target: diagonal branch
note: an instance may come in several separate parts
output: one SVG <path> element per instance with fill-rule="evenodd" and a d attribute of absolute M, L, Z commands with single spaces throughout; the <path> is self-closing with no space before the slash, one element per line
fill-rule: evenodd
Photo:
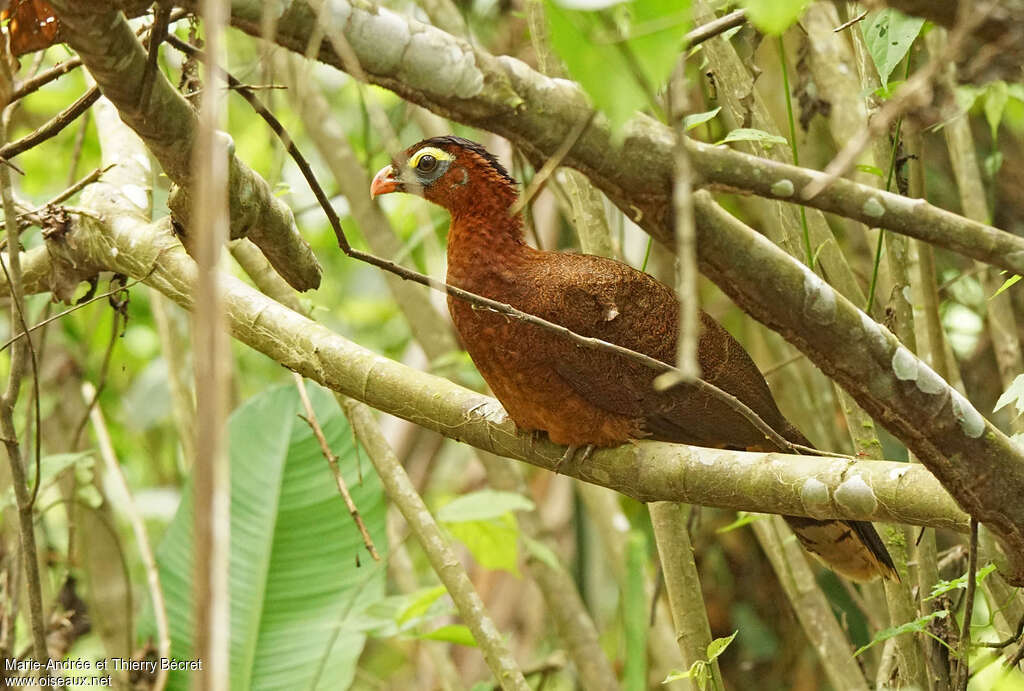
<path fill-rule="evenodd" d="M 342 32 L 359 60 L 366 79 L 440 115 L 505 136 L 538 166 L 553 156 L 589 106 L 584 94 L 574 82 L 546 77 L 515 58 L 491 55 L 434 27 L 374 6 L 342 0 L 323 4 L 321 21 L 333 31 Z M 841 179 L 813 199 L 803 200 L 797 192 L 822 173 L 803 168 L 767 161 L 722 147 L 712 147 L 689 141 L 688 151 L 701 185 L 724 185 L 732 190 L 802 204 L 936 244 L 1015 273 L 1024 273 L 1024 240 L 985 224 L 974 222 L 919 200 L 911 200 Z M 671 199 L 673 134 L 669 128 L 640 114 L 626 124 L 621 139 L 614 139 L 606 123 L 595 121 L 566 155 L 564 164 L 581 171 L 621 209 L 668 248 L 674 244 Z M 316 22 L 316 14 L 307 0 L 290 2 L 278 20 L 276 41 L 302 55 Z M 255 37 L 259 37 L 264 4 L 261 0 L 232 0 L 231 24 Z M 345 62 L 326 41 L 317 58 L 342 70 Z M 196 0 L 182 0 L 179 4 L 192 9 Z"/>

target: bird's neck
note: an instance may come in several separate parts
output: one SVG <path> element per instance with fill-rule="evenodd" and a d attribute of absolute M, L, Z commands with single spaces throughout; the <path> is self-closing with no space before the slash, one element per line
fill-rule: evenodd
<path fill-rule="evenodd" d="M 523 236 L 523 223 L 520 214 L 510 215 L 510 210 L 516 199 L 516 194 L 506 195 L 482 194 L 480 202 L 452 212 L 452 221 L 449 233 L 447 254 L 448 264 L 448 279 L 452 284 L 471 290 L 481 290 L 485 285 L 516 283 L 517 267 L 532 250 L 525 242 Z"/>

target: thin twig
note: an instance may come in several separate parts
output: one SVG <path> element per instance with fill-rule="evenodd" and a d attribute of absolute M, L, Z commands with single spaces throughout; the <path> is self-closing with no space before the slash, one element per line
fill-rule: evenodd
<path fill-rule="evenodd" d="M 957 677 L 957 688 L 961 691 L 966 691 L 970 677 L 969 662 L 969 652 L 971 644 L 971 623 L 975 599 L 978 543 L 978 521 L 972 516 L 970 524 L 970 534 L 966 591 L 963 624 L 958 648 Z"/>
<path fill-rule="evenodd" d="M 149 43 L 146 64 L 139 96 L 139 107 L 143 109 L 147 106 L 152 92 L 153 82 L 158 68 L 159 48 L 167 34 L 167 30 L 170 22 L 173 5 L 163 2 L 157 2 L 155 12 L 154 20 L 151 26 Z"/>
<path fill-rule="evenodd" d="M 646 355 L 600 339 L 580 335 L 565 327 L 516 309 L 509 305 L 458 288 L 374 255 L 352 248 L 345 235 L 340 220 L 319 183 L 308 162 L 295 145 L 291 137 L 273 114 L 268 111 L 252 93 L 240 86 L 239 81 L 222 70 L 218 70 L 265 121 L 282 142 L 285 149 L 293 159 L 322 207 L 334 231 L 340 248 L 346 255 L 430 288 L 521 321 L 558 334 L 585 348 L 612 352 L 659 372 L 674 372 L 682 374 L 678 368 Z M 719 400 L 741 415 L 781 450 L 789 450 L 795 453 L 805 452 L 817 455 L 831 455 L 824 452 L 790 442 L 772 428 L 742 401 L 703 379 L 697 379 L 690 384 L 702 393 Z M 167 43 L 193 56 L 201 56 L 203 52 L 172 35 L 168 35 Z"/>
<path fill-rule="evenodd" d="M 1019 621 L 1014 634 L 1002 641 L 996 642 L 979 642 L 974 645 L 981 647 L 1000 649 L 1005 648 L 1021 640 L 1024 635 L 1024 616 L 1022 616 Z"/>
<path fill-rule="evenodd" d="M 530 184 L 520 197 L 516 200 L 508 212 L 509 216 L 514 216 L 521 212 L 540 190 L 571 149 L 579 140 L 595 117 L 597 111 L 591 109 L 584 117 L 580 119 L 564 139 L 552 157 L 548 159 L 532 179 Z"/>
<path fill-rule="evenodd" d="M 30 334 L 38 329 L 41 329 L 49 323 L 79 310 L 86 306 L 104 298 L 108 298 L 122 291 L 126 291 L 133 286 L 142 283 L 147 278 L 156 270 L 156 265 L 142 278 L 138 278 L 130 283 L 92 297 L 85 301 L 75 305 L 67 309 L 47 317 L 38 323 L 29 328 Z M 10 344 L 19 339 L 25 337 L 25 332 L 20 332 L 0 344 L 0 352 L 2 352 L 11 345 Z"/>
<path fill-rule="evenodd" d="M 147 582 L 157 628 L 157 654 L 160 659 L 170 658 L 170 634 L 165 601 L 156 562 L 143 519 L 125 478 L 116 455 L 100 406 L 91 406 L 89 414 L 99 449 L 99 453 L 107 470 L 106 482 L 112 481 L 122 496 L 115 504 L 123 511 L 132 528 L 147 577 Z M 160 664 L 153 686 L 154 691 L 162 691 L 166 686 L 168 670 Z M 95 400 L 98 390 L 88 382 L 82 382 L 82 398 L 87 402 Z"/>
<path fill-rule="evenodd" d="M 17 509 L 19 535 L 28 599 L 28 610 L 34 657 L 44 667 L 39 670 L 41 678 L 50 676 L 46 667 L 48 656 L 42 600 L 42 593 L 33 517 L 34 500 L 29 494 L 21 447 L 18 441 L 13 416 L 22 381 L 29 365 L 32 373 L 36 404 L 40 399 L 36 353 L 31 337 L 26 337 L 25 343 L 15 348 L 11 355 L 7 383 L 0 400 L 0 434 L 7 453 Z M 10 320 L 11 332 L 27 331 L 19 247 L 14 204 L 8 167 L 0 165 L 0 197 L 2 201 L 4 217 L 8 222 L 7 262 L 0 260 L 0 265 L 7 280 L 12 304 Z M 8 108 L 4 106 L 4 112 L 0 118 L 0 142 L 6 141 Z M 37 439 L 35 451 L 37 485 L 40 475 L 40 446 Z M 10 79 L 7 63 L 0 59 L 3 64 L 0 79 Z M 39 427 L 37 418 L 37 435 Z"/>
<path fill-rule="evenodd" d="M 688 32 L 684 38 L 684 45 L 691 48 L 733 28 L 744 24 L 747 18 L 745 9 L 739 9 L 708 22 Z"/>
<path fill-rule="evenodd" d="M 303 376 L 297 373 L 293 373 L 293 377 L 306 414 L 300 416 L 311 428 L 317 440 L 335 478 L 338 489 L 352 517 L 362 536 L 365 547 L 375 561 L 381 560 L 366 526 L 342 476 L 337 457 L 331 450 L 316 416 L 307 392 Z"/>
<path fill-rule="evenodd" d="M 838 33 L 850 27 L 866 18 L 868 11 L 864 9 L 860 14 L 853 18 L 834 28 L 833 31 L 834 33 Z"/>
<path fill-rule="evenodd" d="M 26 151 L 55 136 L 88 110 L 99 98 L 101 94 L 98 86 L 93 86 L 82 96 L 52 119 L 31 133 L 20 139 L 0 147 L 0 159 L 6 160 Z"/>

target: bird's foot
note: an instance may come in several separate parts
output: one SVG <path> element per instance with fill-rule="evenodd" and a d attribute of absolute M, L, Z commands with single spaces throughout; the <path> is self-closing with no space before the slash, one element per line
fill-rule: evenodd
<path fill-rule="evenodd" d="M 553 470 L 556 474 L 560 474 L 560 469 L 565 462 L 573 459 L 576 453 L 581 447 L 578 445 L 569 445 L 561 458 L 557 461 Z M 586 461 L 590 456 L 594 449 L 594 445 L 589 444 L 582 447 L 583 449 L 583 454 L 580 460 L 580 464 Z"/>

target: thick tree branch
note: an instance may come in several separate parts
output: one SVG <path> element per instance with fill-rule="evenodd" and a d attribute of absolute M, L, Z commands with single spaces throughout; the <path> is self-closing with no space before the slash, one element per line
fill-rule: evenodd
<path fill-rule="evenodd" d="M 139 98 L 146 76 L 147 54 L 122 14 L 107 3 L 55 0 L 52 4 L 60 16 L 62 36 L 77 53 L 97 82 L 103 94 L 115 104 L 122 118 L 145 142 L 179 190 L 169 202 L 180 222 L 189 229 L 193 191 L 191 157 L 198 130 L 197 113 L 158 70 L 152 76 L 149 98 L 142 104 Z M 258 245 L 277 270 L 296 290 L 305 290 L 319 286 L 320 267 L 310 248 L 298 233 L 291 210 L 275 196 L 269 184 L 237 158 L 232 151 L 229 155 L 229 196 L 232 238 L 247 236 Z"/>
<path fill-rule="evenodd" d="M 1024 488 L 1024 459 L 1018 447 L 982 416 L 972 404 L 908 350 L 884 327 L 876 323 L 798 262 L 719 207 L 706 191 L 696 194 L 699 248 L 708 259 L 703 270 L 746 311 L 786 337 L 841 386 L 871 415 L 898 436 L 941 481 L 962 506 L 999 536 L 1011 565 L 1007 578 L 1016 584 L 1024 583 L 1024 506 L 1019 499 Z M 721 260 L 722 251 L 735 247 L 742 241 L 749 250 Z M 762 279 L 767 271 L 773 277 L 769 283 Z"/>
<path fill-rule="evenodd" d="M 571 81 L 547 78 L 509 56 L 494 57 L 438 29 L 383 9 L 341 1 L 323 4 L 322 21 L 345 36 L 360 61 L 365 78 L 443 116 L 505 136 L 539 165 L 552 156 L 589 106 L 582 91 Z M 910 200 L 842 179 L 812 200 L 801 200 L 796 192 L 822 173 L 753 157 L 722 147 L 709 147 L 692 141 L 688 148 L 699 184 L 727 186 L 731 189 L 806 205 L 930 242 L 1016 273 L 1024 273 L 1024 239 L 932 206 L 923 200 Z M 674 243 L 671 207 L 673 166 L 671 129 L 640 114 L 626 125 L 622 142 L 614 142 L 605 120 L 598 118 L 565 157 L 564 164 L 582 171 L 618 206 L 667 247 Z M 290 2 L 278 21 L 277 42 L 303 55 L 317 15 L 306 0 Z M 259 38 L 264 4 L 259 0 L 232 0 L 232 24 Z M 327 41 L 322 44 L 318 59 L 342 70 L 346 65 Z M 180 5 L 193 8 L 195 0 L 181 0 Z"/>
<path fill-rule="evenodd" d="M 651 442 L 639 442 L 597 451 L 583 463 L 563 463 L 563 473 L 622 492 L 641 501 L 675 501 L 746 510 L 830 518 L 849 518 L 917 524 L 967 531 L 967 519 L 926 468 L 893 462 L 855 461 L 843 458 L 736 452 Z M 225 300 L 231 332 L 237 339 L 307 377 L 375 407 L 481 449 L 553 470 L 565 449 L 519 432 L 495 399 L 471 391 L 443 379 L 407 367 L 362 348 L 272 300 L 238 280 L 224 276 Z M 193 308 L 196 267 L 170 230 L 167 220 L 150 225 L 140 216 L 125 218 L 123 206 L 119 222 L 108 225 L 86 216 L 77 218 L 69 234 L 49 241 L 51 251 L 75 252 L 86 265 L 103 267 L 139 278 L 187 309 Z M 98 210 L 110 209 L 115 191 L 99 182 L 88 201 Z"/>

